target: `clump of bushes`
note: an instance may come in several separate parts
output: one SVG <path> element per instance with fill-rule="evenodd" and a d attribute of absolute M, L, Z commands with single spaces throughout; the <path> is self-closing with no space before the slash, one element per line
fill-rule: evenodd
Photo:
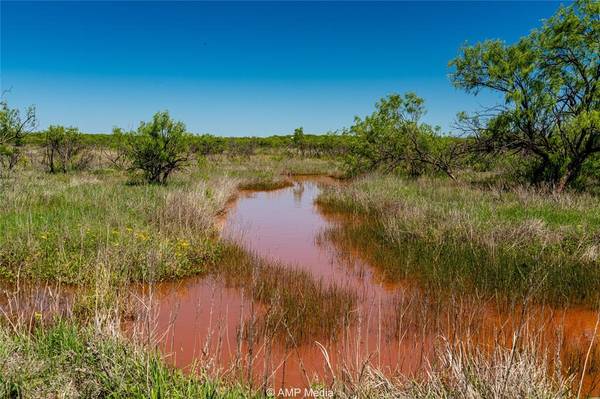
<path fill-rule="evenodd" d="M 184 167 L 190 159 L 191 151 L 191 135 L 186 132 L 185 124 L 173 120 L 167 111 L 155 113 L 151 122 L 141 122 L 137 130 L 125 133 L 120 129 L 116 128 L 113 133 L 122 144 L 124 151 L 130 162 L 130 170 L 135 171 L 141 171 L 147 183 L 165 184 L 172 173 Z"/>
<path fill-rule="evenodd" d="M 83 170 L 90 160 L 89 154 L 86 154 L 83 142 L 83 135 L 77 128 L 71 127 L 66 127 L 53 125 L 48 128 L 45 133 L 44 150 L 44 163 L 49 173 L 55 173 L 59 171 L 63 173 L 72 170 Z"/>

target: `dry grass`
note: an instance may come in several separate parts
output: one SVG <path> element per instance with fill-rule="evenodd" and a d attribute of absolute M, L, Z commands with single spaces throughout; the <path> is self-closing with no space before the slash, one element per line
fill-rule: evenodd
<path fill-rule="evenodd" d="M 187 187 L 174 189 L 167 192 L 164 197 L 164 201 L 157 210 L 154 220 L 160 231 L 172 236 L 184 236 L 204 235 L 214 230 L 216 216 L 223 211 L 227 202 L 236 195 L 238 183 L 236 179 L 222 177 L 207 181 L 202 181 Z"/>
<path fill-rule="evenodd" d="M 351 384 L 340 381 L 335 388 L 340 398 L 422 398 L 434 399 L 439 398 L 475 399 L 492 398 L 496 399 L 527 398 L 575 398 L 572 388 L 573 376 L 563 376 L 553 365 L 546 354 L 540 356 L 536 347 L 526 347 L 515 351 L 496 346 L 491 354 L 482 352 L 478 347 L 465 343 L 451 344 L 445 341 L 438 347 L 437 356 L 423 380 L 411 380 L 401 376 L 390 378 L 375 368 L 365 365 L 360 377 Z"/>

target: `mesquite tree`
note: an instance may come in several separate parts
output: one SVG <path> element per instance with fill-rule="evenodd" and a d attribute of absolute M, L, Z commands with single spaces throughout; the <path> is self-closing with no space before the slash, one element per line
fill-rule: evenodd
<path fill-rule="evenodd" d="M 45 131 L 44 138 L 44 161 L 49 173 L 55 173 L 59 171 L 65 173 L 71 169 L 75 169 L 83 165 L 83 160 L 80 156 L 84 149 L 82 133 L 77 128 L 52 125 Z"/>
<path fill-rule="evenodd" d="M 301 155 L 304 156 L 306 143 L 303 127 L 295 128 L 292 138 L 293 145 L 297 148 Z"/>
<path fill-rule="evenodd" d="M 136 132 L 124 133 L 125 151 L 131 162 L 131 169 L 142 171 L 148 183 L 164 184 L 172 172 L 184 166 L 189 159 L 191 147 L 190 142 L 191 135 L 187 133 L 185 125 L 181 122 L 177 122 L 170 118 L 168 111 L 155 113 L 151 122 L 141 122 Z M 113 134 L 123 134 L 120 129 L 115 129 Z"/>
<path fill-rule="evenodd" d="M 26 109 L 23 114 L 17 109 L 10 108 L 6 101 L 0 101 L 0 166 L 9 170 L 15 167 L 21 155 L 20 149 L 23 144 L 23 140 L 27 134 L 31 133 L 37 126 L 37 121 L 35 107 L 31 106 Z"/>
<path fill-rule="evenodd" d="M 374 112 L 363 119 L 356 117 L 354 125 L 349 130 L 352 140 L 347 159 L 351 172 L 358 173 L 366 171 L 377 170 L 387 173 L 401 168 L 412 175 L 418 175 L 427 167 L 446 174 L 449 178 L 455 179 L 452 169 L 461 147 L 456 139 L 441 136 L 439 130 L 421 122 L 421 117 L 425 114 L 424 100 L 412 92 L 404 95 L 392 94 L 380 100 L 377 104 Z"/>
<path fill-rule="evenodd" d="M 542 26 L 514 44 L 508 45 L 498 40 L 490 40 L 462 48 L 460 55 L 449 64 L 455 68 L 451 78 L 455 86 L 476 94 L 485 89 L 503 94 L 504 102 L 474 115 L 461 115 L 462 127 L 477 137 L 478 149 L 491 152 L 515 151 L 536 162 L 532 176 L 534 180 L 552 182 L 560 192 L 579 176 L 584 162 L 600 151 L 600 2 L 592 0 L 582 0 L 561 9 Z"/>

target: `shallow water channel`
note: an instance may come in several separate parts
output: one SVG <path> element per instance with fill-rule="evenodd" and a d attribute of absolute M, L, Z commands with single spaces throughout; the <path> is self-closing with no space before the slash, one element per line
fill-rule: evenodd
<path fill-rule="evenodd" d="M 292 187 L 266 192 L 242 192 L 227 212 L 222 233 L 224 237 L 240 244 L 247 250 L 270 261 L 305 270 L 325 284 L 335 284 L 356 295 L 356 304 L 344 325 L 331 337 L 310 339 L 298 345 L 291 345 L 285 341 L 258 336 L 249 341 L 247 334 L 240 334 L 251 320 L 264 314 L 265 304 L 251 302 L 247 290 L 228 287 L 216 277 L 197 278 L 154 286 L 150 295 L 157 311 L 154 319 L 143 321 L 159 339 L 162 349 L 172 364 L 188 369 L 194 364 L 221 370 L 223 374 L 240 374 L 251 380 L 255 387 L 264 384 L 280 387 L 305 387 L 316 378 L 330 383 L 333 372 L 338 373 L 342 368 L 356 376 L 367 362 L 392 376 L 398 373 L 415 376 L 426 370 L 435 357 L 435 349 L 443 340 L 474 342 L 487 349 L 497 344 L 509 345 L 516 330 L 526 331 L 530 339 L 544 348 L 560 349 L 564 369 L 584 358 L 594 333 L 596 313 L 585 308 L 556 309 L 536 306 L 522 313 L 520 305 L 513 308 L 497 301 L 442 295 L 424 291 L 411 281 L 388 283 L 381 278 L 372 256 L 332 233 L 355 221 L 349 216 L 335 215 L 325 212 L 314 203 L 323 184 L 339 184 L 328 178 L 296 177 Z M 593 388 L 597 370 L 586 377 L 584 386 Z"/>

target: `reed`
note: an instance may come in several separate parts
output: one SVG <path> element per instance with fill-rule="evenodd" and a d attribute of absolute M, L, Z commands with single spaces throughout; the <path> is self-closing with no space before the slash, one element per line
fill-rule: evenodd
<path fill-rule="evenodd" d="M 537 353 L 538 348 L 526 347 L 515 352 L 501 347 L 496 347 L 491 354 L 483 352 L 475 346 L 463 342 L 457 345 L 445 342 L 438 347 L 436 356 L 425 379 L 408 379 L 402 376 L 390 377 L 376 368 L 366 364 L 362 370 L 360 377 L 353 381 L 348 379 L 334 387 L 338 398 L 456 398 L 460 399 L 493 398 L 576 398 L 571 386 L 574 376 L 564 376 L 555 370 L 548 358 Z"/>
<path fill-rule="evenodd" d="M 228 242 L 223 249 L 221 262 L 209 269 L 209 273 L 219 277 L 229 286 L 240 288 L 246 287 L 254 299 L 265 306 L 268 316 L 260 328 L 268 330 L 277 329 L 292 347 L 319 337 L 334 338 L 347 320 L 352 310 L 356 305 L 356 298 L 352 292 L 333 283 L 317 280 L 307 272 L 275 262 L 270 262 L 248 252 L 238 245 Z"/>

